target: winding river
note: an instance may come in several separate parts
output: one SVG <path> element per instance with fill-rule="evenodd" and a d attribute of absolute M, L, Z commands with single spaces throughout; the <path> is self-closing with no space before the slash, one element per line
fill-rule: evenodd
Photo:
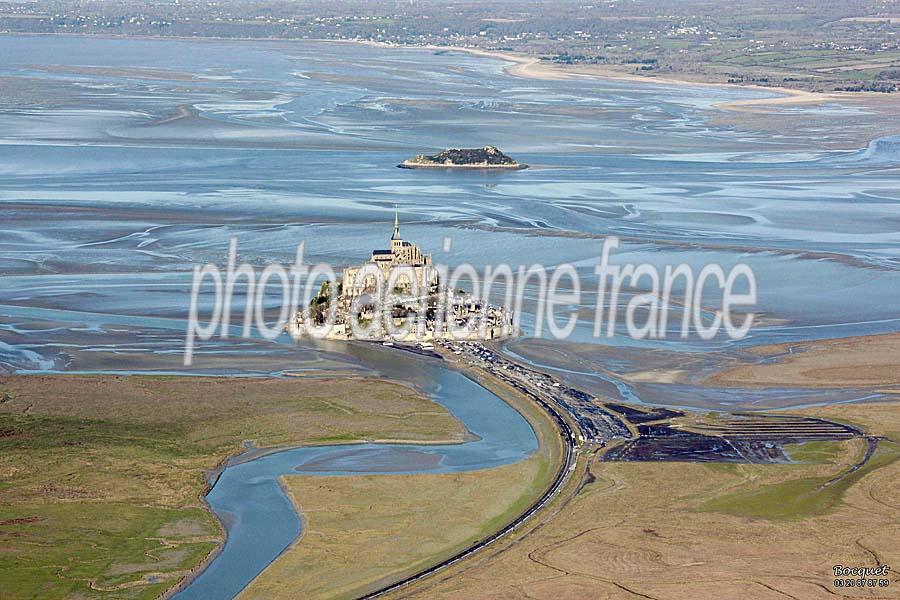
<path fill-rule="evenodd" d="M 522 460 L 537 449 L 537 440 L 528 422 L 503 400 L 463 375 L 435 361 L 404 353 L 402 361 L 379 347 L 352 349 L 363 362 L 391 379 L 409 382 L 450 411 L 478 439 L 461 444 L 443 445 L 373 444 L 300 447 L 261 456 L 248 461 L 234 460 L 224 469 L 207 497 L 210 506 L 226 528 L 227 538 L 222 550 L 203 572 L 173 597 L 180 600 L 234 597 L 301 534 L 301 520 L 277 479 L 285 474 L 346 475 L 400 473 L 445 473 L 489 468 Z"/>

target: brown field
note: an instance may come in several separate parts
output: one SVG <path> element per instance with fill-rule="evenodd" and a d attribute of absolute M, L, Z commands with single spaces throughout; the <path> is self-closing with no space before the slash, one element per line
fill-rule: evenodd
<path fill-rule="evenodd" d="M 222 541 L 219 526 L 200 499 L 207 482 L 205 475 L 250 440 L 260 447 L 383 439 L 430 442 L 464 440 L 468 432 L 448 411 L 405 386 L 374 379 L 325 380 L 85 376 L 0 377 L 0 598 L 14 600 L 28 598 L 155 598 L 192 570 Z"/>
<path fill-rule="evenodd" d="M 271 565 L 238 597 L 242 600 L 353 598 L 382 584 L 416 572 L 491 533 L 524 509 L 540 491 L 535 484 L 542 466 L 538 456 L 517 464 L 481 471 L 454 474 L 386 475 L 347 477 L 288 476 L 282 479 L 304 517 L 304 532 L 300 540 Z"/>
<path fill-rule="evenodd" d="M 786 354 L 773 363 L 741 364 L 712 375 L 705 380 L 707 384 L 723 386 L 754 387 L 781 387 L 785 386 L 824 387 L 900 386 L 900 334 L 887 334 L 755 347 L 752 353 L 757 356 L 769 356 Z"/>
<path fill-rule="evenodd" d="M 866 468 L 823 488 L 821 483 L 844 471 L 863 451 L 860 440 L 811 445 L 795 450 L 803 464 L 757 465 L 670 463 L 592 463 L 583 488 L 557 512 L 550 511 L 541 525 L 522 532 L 504 545 L 392 596 L 396 598 L 446 599 L 541 600 L 644 598 L 663 600 L 710 598 L 805 599 L 850 597 L 873 598 L 900 598 L 900 580 L 893 570 L 889 588 L 859 589 L 834 589 L 832 566 L 838 564 L 853 566 L 900 565 L 900 403 L 836 406 L 804 412 L 854 421 L 875 434 L 888 435 Z"/>

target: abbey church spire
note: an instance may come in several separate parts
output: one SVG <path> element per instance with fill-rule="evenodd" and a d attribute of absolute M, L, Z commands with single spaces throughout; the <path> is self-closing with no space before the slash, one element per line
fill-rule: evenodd
<path fill-rule="evenodd" d="M 395 204 L 395 209 L 393 233 L 391 239 L 392 240 L 401 240 L 399 227 L 399 223 L 398 212 Z"/>

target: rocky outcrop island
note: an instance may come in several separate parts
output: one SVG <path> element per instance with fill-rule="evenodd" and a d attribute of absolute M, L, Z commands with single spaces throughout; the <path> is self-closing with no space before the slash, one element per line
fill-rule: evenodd
<path fill-rule="evenodd" d="M 516 170 L 528 168 L 528 165 L 521 164 L 505 154 L 495 147 L 490 145 L 483 148 L 471 149 L 449 149 L 434 155 L 427 155 L 421 154 L 398 165 L 398 167 L 410 169 L 423 168 L 455 168 Z"/>

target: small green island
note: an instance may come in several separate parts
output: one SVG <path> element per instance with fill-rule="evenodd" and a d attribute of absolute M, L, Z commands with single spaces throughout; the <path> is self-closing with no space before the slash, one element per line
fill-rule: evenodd
<path fill-rule="evenodd" d="M 413 169 L 422 168 L 451 168 L 519 170 L 528 168 L 528 165 L 518 163 L 517 161 L 506 155 L 496 147 L 490 145 L 483 148 L 469 149 L 449 149 L 434 155 L 428 155 L 420 154 L 399 164 L 399 168 Z"/>

